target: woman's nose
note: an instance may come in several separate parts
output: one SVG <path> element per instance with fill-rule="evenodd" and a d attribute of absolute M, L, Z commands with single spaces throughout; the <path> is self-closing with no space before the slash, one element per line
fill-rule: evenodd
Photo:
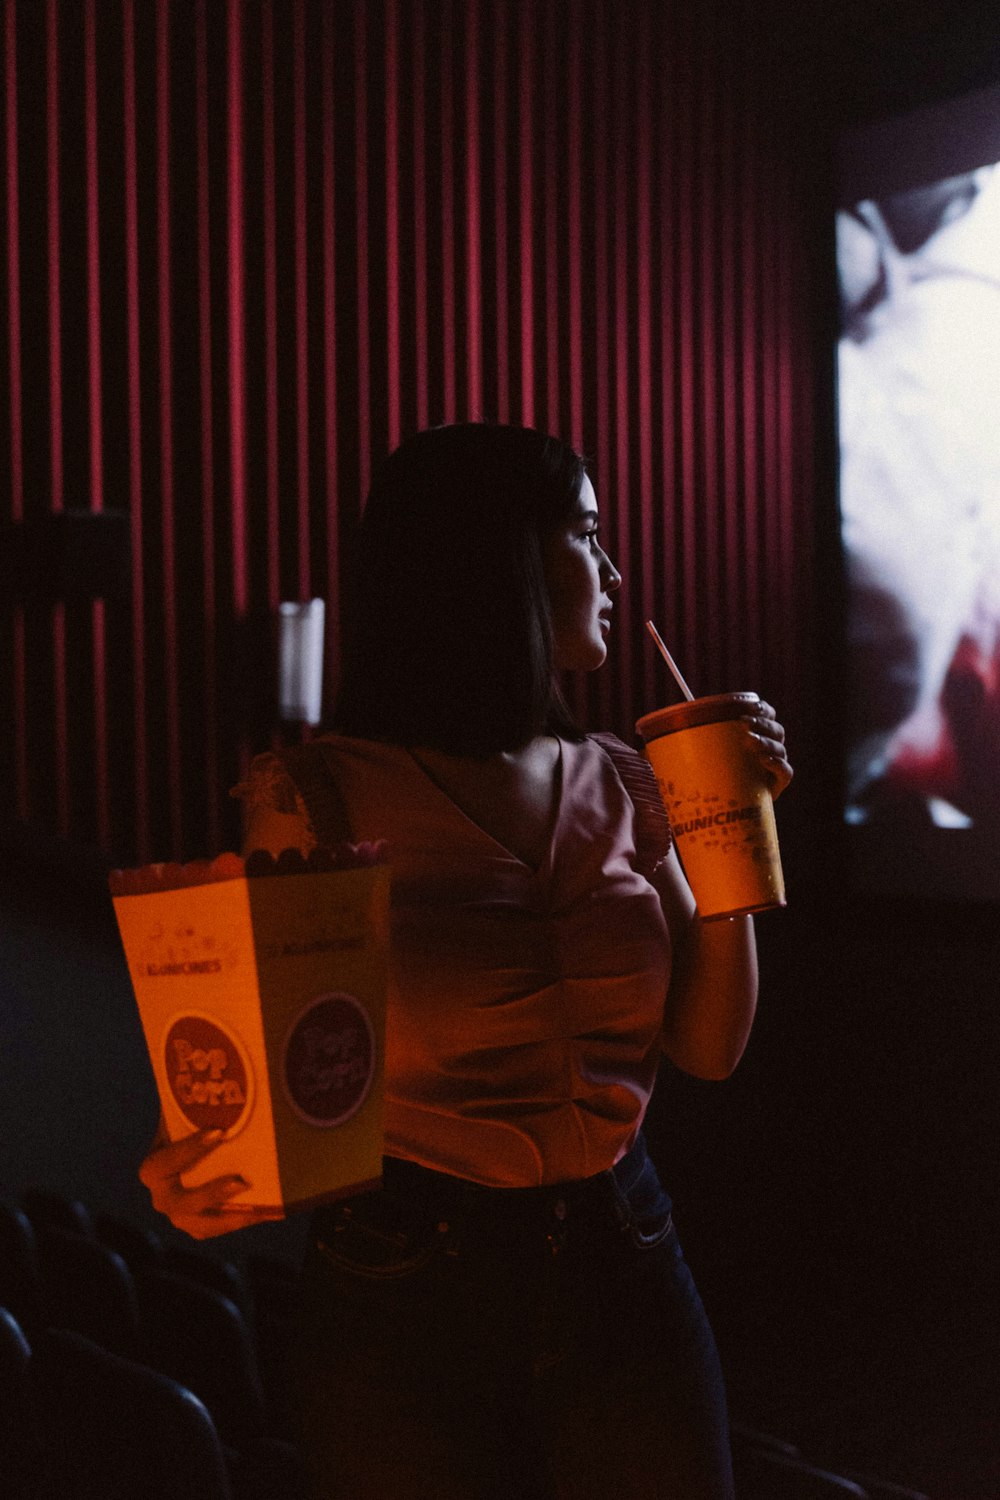
<path fill-rule="evenodd" d="M 606 591 L 611 592 L 615 590 L 621 585 L 622 576 L 605 552 L 602 571 L 604 576 L 604 587 Z"/>

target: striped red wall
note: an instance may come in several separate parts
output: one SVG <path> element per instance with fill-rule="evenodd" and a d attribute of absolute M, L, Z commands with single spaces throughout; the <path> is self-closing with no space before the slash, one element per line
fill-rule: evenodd
<path fill-rule="evenodd" d="M 587 451 L 626 586 L 609 668 L 571 690 L 589 723 L 623 730 L 667 689 L 641 625 L 653 615 L 699 691 L 755 685 L 794 719 L 801 705 L 812 530 L 812 340 L 808 259 L 781 134 L 768 120 L 747 3 L 634 0 L 183 0 L 3 0 L 3 212 L 0 507 L 16 533 L 58 510 L 127 513 L 129 583 L 103 598 L 22 585 L 4 612 L 3 811 L 129 858 L 188 857 L 231 843 L 236 831 L 225 789 L 275 729 L 268 626 L 280 598 L 326 597 L 331 631 L 328 676 L 335 676 L 345 554 L 374 462 L 404 434 L 426 423 L 480 416 L 556 429 Z"/>

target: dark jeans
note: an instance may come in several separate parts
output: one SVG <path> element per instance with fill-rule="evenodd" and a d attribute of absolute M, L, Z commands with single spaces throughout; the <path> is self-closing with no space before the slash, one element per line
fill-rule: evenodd
<path fill-rule="evenodd" d="M 552 1188 L 489 1190 L 388 1158 L 383 1189 L 318 1212 L 304 1274 L 296 1351 L 295 1396 L 303 1444 L 323 1500 L 665 1500 L 728 1500 L 733 1494 L 723 1382 L 712 1334 L 674 1231 L 669 1203 L 641 1141 L 612 1172 Z"/>

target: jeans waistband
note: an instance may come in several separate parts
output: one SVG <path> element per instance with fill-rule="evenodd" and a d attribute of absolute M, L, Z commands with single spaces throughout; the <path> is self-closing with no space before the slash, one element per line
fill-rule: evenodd
<path fill-rule="evenodd" d="M 387 1157 L 384 1161 L 384 1189 L 412 1203 L 433 1206 L 443 1213 L 461 1212 L 465 1216 L 488 1218 L 495 1223 L 512 1225 L 555 1220 L 619 1221 L 623 1204 L 642 1177 L 655 1172 L 649 1157 L 641 1131 L 628 1153 L 611 1168 L 585 1178 L 523 1188 L 489 1187 L 429 1169 L 401 1158 Z"/>

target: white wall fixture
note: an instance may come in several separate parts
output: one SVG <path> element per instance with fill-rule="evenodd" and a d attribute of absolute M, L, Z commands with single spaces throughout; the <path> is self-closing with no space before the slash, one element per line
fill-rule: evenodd
<path fill-rule="evenodd" d="M 280 717 L 284 720 L 304 722 L 312 726 L 319 724 L 321 718 L 324 644 L 325 602 L 319 597 L 304 603 L 282 602 L 279 606 L 278 696 Z"/>

